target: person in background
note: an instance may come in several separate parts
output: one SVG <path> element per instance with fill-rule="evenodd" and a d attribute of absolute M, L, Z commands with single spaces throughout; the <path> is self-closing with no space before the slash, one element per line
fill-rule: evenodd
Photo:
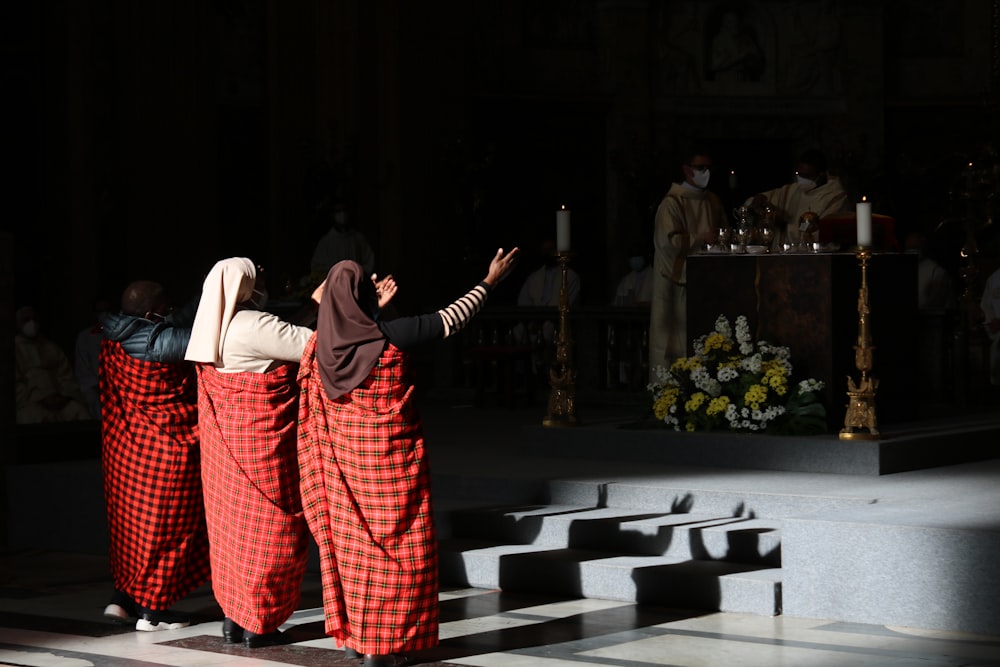
<path fill-rule="evenodd" d="M 707 190 L 712 162 L 710 153 L 702 148 L 691 148 L 681 159 L 680 168 L 683 181 L 672 183 L 655 214 L 653 242 L 654 247 L 652 296 L 650 317 L 649 348 L 650 380 L 657 380 L 656 370 L 658 366 L 668 368 L 678 359 L 685 356 L 687 351 L 686 282 L 686 261 L 689 254 L 715 238 L 716 232 L 725 222 L 722 204 L 718 196 Z"/>
<path fill-rule="evenodd" d="M 649 304 L 652 299 L 652 270 L 647 261 L 646 255 L 638 248 L 634 248 L 628 259 L 629 272 L 624 275 L 618 283 L 613 301 L 613 305 L 623 306 Z"/>
<path fill-rule="evenodd" d="M 562 280 L 561 266 L 557 258 L 555 240 L 545 239 L 539 244 L 539 254 L 543 264 L 526 277 L 520 288 L 516 305 L 527 307 L 560 307 Z M 531 319 L 515 323 L 511 329 L 511 338 L 517 345 L 529 345 L 533 347 L 530 372 L 541 375 L 547 375 L 547 369 L 554 362 L 555 352 L 556 322 L 551 319 Z M 574 305 L 580 300 L 581 285 L 579 275 L 571 268 L 567 268 L 567 294 L 570 307 Z"/>
<path fill-rule="evenodd" d="M 984 289 L 981 299 L 981 309 L 984 315 L 984 326 L 991 341 L 990 354 L 990 381 L 992 385 L 1000 387 L 1000 269 L 996 269 L 985 281 Z"/>
<path fill-rule="evenodd" d="M 310 267 L 312 274 L 325 275 L 332 266 L 341 260 L 350 259 L 360 263 L 367 274 L 372 274 L 375 264 L 375 255 L 366 237 L 358 230 L 352 226 L 347 208 L 343 200 L 339 199 L 333 203 L 332 225 L 323 237 L 318 241 L 311 258 Z"/>
<path fill-rule="evenodd" d="M 431 497 L 429 465 L 416 398 L 410 350 L 425 342 L 445 339 L 459 331 L 479 311 L 493 287 L 509 273 L 520 252 L 516 248 L 507 254 L 498 250 L 483 281 L 454 303 L 437 312 L 385 321 L 379 311 L 395 291 L 374 285 L 360 265 L 351 261 L 340 262 L 330 270 L 320 302 L 317 331 L 305 349 L 298 378 L 303 391 L 299 417 L 299 454 L 303 508 L 320 553 L 326 632 L 350 650 L 364 655 L 364 667 L 394 667 L 408 663 L 405 654 L 431 648 L 438 644 L 438 555 Z"/>
<path fill-rule="evenodd" d="M 108 301 L 99 298 L 94 305 L 94 322 L 78 332 L 75 343 L 74 356 L 74 373 L 88 409 L 93 419 L 101 420 L 101 409 L 99 385 L 99 359 L 101 343 L 103 337 L 101 319 L 110 311 L 110 305 Z"/>
<path fill-rule="evenodd" d="M 770 207 L 774 214 L 777 227 L 774 243 L 776 248 L 782 243 L 799 243 L 802 239 L 802 230 L 798 225 L 805 212 L 815 213 L 818 219 L 846 212 L 849 207 L 848 196 L 839 179 L 829 172 L 826 156 L 817 149 L 808 149 L 801 154 L 797 162 L 793 181 L 771 190 L 753 196 L 746 201 L 761 215 L 765 207 Z"/>
<path fill-rule="evenodd" d="M 917 269 L 918 277 L 917 285 L 918 289 L 918 309 L 923 310 L 953 310 L 958 308 L 957 295 L 954 282 L 950 275 L 944 267 L 927 254 L 928 242 L 926 235 L 920 231 L 909 232 L 904 240 L 904 252 L 919 256 Z"/>
<path fill-rule="evenodd" d="M 533 307 L 542 306 L 549 306 L 556 307 L 560 305 L 560 296 L 562 281 L 561 267 L 556 255 L 556 243 L 549 238 L 540 243 L 539 251 L 542 261 L 542 265 L 526 277 L 520 289 L 516 305 Z M 580 295 L 580 280 L 578 274 L 571 268 L 567 269 L 567 286 L 570 306 L 574 305 L 578 302 Z"/>
<path fill-rule="evenodd" d="M 173 630 L 190 625 L 190 617 L 171 611 L 172 605 L 209 580 L 209 551 L 200 468 L 200 451 L 197 430 L 197 382 L 193 365 L 183 360 L 197 303 L 173 312 L 161 284 L 141 279 L 130 284 L 123 292 L 120 313 L 104 313 L 99 324 L 103 335 L 100 351 L 99 380 L 102 410 L 102 472 L 110 541 L 110 564 L 115 590 L 103 614 L 118 621 L 136 618 L 137 631 Z"/>
<path fill-rule="evenodd" d="M 16 423 L 23 424 L 88 420 L 92 417 L 86 407 L 67 355 L 57 344 L 43 335 L 38 314 L 32 306 L 24 306 L 15 311 L 15 371 Z"/>

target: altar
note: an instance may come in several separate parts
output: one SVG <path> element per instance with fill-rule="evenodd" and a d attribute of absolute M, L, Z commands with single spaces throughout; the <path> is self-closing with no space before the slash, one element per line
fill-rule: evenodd
<path fill-rule="evenodd" d="M 690 340 L 711 331 L 720 313 L 733 321 L 740 315 L 746 315 L 755 338 L 790 348 L 795 379 L 816 378 L 826 383 L 822 395 L 832 433 L 842 428 L 846 407 L 847 377 L 860 378 L 855 366 L 854 349 L 858 335 L 858 297 L 862 274 L 857 256 L 851 252 L 815 253 L 745 254 L 693 254 L 687 260 L 687 332 Z M 918 359 L 917 256 L 895 253 L 874 253 L 867 265 L 872 344 L 875 348 L 873 376 L 879 381 L 875 405 L 880 424 L 908 422 L 918 417 Z"/>

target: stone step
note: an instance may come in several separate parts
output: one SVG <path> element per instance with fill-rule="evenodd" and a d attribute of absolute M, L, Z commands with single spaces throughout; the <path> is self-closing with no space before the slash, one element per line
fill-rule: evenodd
<path fill-rule="evenodd" d="M 1000 546 L 1000 509 L 995 490 L 998 477 L 985 474 L 978 480 L 967 479 L 961 491 L 950 497 L 926 497 L 907 502 L 878 504 L 851 512 L 843 511 L 787 520 L 785 527 L 784 562 L 784 609 L 789 615 L 810 618 L 839 619 L 850 622 L 962 631 L 982 635 L 995 635 L 1000 629 L 1000 569 L 996 567 Z M 990 463 L 1000 473 L 1000 461 Z"/>
<path fill-rule="evenodd" d="M 704 514 L 678 513 L 647 513 L 618 508 L 604 508 L 574 505 L 534 505 L 530 506 L 490 508 L 458 508 L 439 512 L 439 525 L 447 526 L 446 536 L 502 541 L 518 544 L 530 544 L 554 548 L 592 549 L 623 554 L 665 556 L 699 560 L 717 560 L 780 567 L 780 521 Z"/>
<path fill-rule="evenodd" d="M 658 478 L 624 478 L 604 483 L 586 479 L 566 479 L 552 480 L 549 484 L 550 503 L 557 504 L 595 505 L 607 507 L 627 508 L 633 511 L 709 514 L 719 516 L 779 519 L 822 511 L 869 505 L 875 500 L 865 496 L 830 495 L 804 490 L 797 492 L 771 492 L 750 486 L 746 488 L 735 488 L 729 485 L 731 481 L 720 476 L 718 480 L 693 480 L 698 484 L 678 484 L 677 480 Z"/>
<path fill-rule="evenodd" d="M 562 595 L 762 615 L 781 614 L 781 572 L 779 568 L 662 556 L 625 556 L 605 551 L 547 547 L 535 544 L 502 544 L 486 540 L 452 539 L 441 542 L 440 558 L 442 583 L 452 585 L 543 592 Z"/>

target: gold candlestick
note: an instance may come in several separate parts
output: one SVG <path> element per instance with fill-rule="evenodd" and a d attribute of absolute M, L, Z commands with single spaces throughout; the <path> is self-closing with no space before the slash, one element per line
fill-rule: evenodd
<path fill-rule="evenodd" d="M 543 426 L 575 426 L 580 423 L 575 413 L 575 371 L 572 353 L 573 343 L 569 320 L 568 265 L 571 253 L 561 251 L 556 255 L 561 267 L 561 282 L 559 312 L 559 327 L 555 347 L 555 364 L 549 369 L 550 391 L 547 416 L 543 419 Z"/>
<path fill-rule="evenodd" d="M 855 346 L 855 363 L 862 376 L 859 383 L 855 384 L 854 379 L 848 375 L 848 401 L 844 427 L 839 434 L 840 439 L 849 440 L 855 439 L 866 440 L 880 439 L 877 424 L 875 401 L 878 380 L 869 375 L 873 365 L 873 354 L 875 349 L 871 342 L 869 323 L 870 307 L 869 309 L 867 278 L 867 263 L 872 254 L 866 247 L 858 247 L 857 253 L 861 266 L 861 283 L 858 300 L 859 327 L 857 342 Z M 868 429 L 861 431 L 855 429 Z"/>

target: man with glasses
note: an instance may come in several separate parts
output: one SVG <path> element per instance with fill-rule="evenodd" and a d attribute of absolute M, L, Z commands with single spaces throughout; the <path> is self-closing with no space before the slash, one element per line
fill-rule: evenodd
<path fill-rule="evenodd" d="M 653 285 L 649 340 L 650 380 L 657 380 L 657 367 L 669 368 L 672 363 L 687 354 L 686 297 L 686 259 L 689 254 L 714 239 L 717 229 L 725 224 L 724 210 L 720 198 L 707 190 L 712 162 L 709 151 L 701 148 L 689 149 L 681 162 L 682 182 L 673 183 L 657 209 L 654 226 Z"/>

